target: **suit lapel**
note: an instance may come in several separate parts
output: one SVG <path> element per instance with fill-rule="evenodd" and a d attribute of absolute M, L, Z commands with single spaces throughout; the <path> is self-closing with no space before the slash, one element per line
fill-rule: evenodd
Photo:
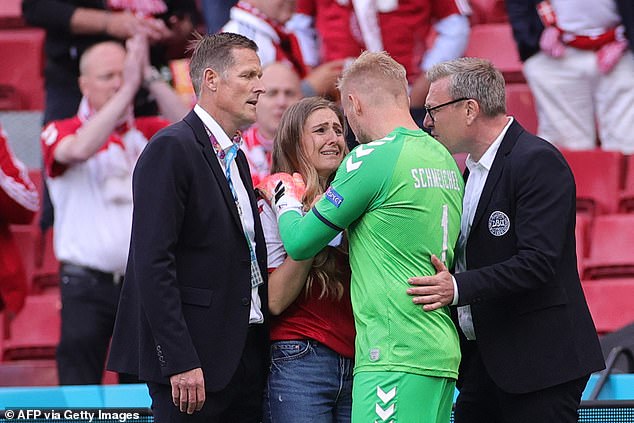
<path fill-rule="evenodd" d="M 196 137 L 196 140 L 201 147 L 202 153 L 212 172 L 222 192 L 224 200 L 227 204 L 229 210 L 238 226 L 242 229 L 242 225 L 234 199 L 229 187 L 226 177 L 214 151 L 206 131 L 202 122 L 193 110 L 192 111 L 183 119 L 192 129 Z"/>
<path fill-rule="evenodd" d="M 518 138 L 523 129 L 515 119 L 504 136 L 493 162 L 481 194 L 473 221 L 471 233 L 473 233 L 473 229 L 477 227 L 484 213 L 488 206 L 495 188 L 504 169 L 506 156 L 510 153 Z"/>

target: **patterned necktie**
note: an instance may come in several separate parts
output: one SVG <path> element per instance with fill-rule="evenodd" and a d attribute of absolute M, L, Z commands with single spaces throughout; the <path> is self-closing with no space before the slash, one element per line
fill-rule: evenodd
<path fill-rule="evenodd" d="M 211 143 L 216 154 L 223 163 L 225 168 L 225 175 L 241 220 L 243 217 L 242 209 L 239 202 L 231 177 L 231 163 L 235 158 L 240 147 L 242 138 L 239 132 L 232 139 L 233 143 L 226 152 L 220 145 L 211 131 L 209 131 Z M 249 250 L 251 262 L 251 287 L 254 288 L 263 284 L 263 280 L 254 250 L 253 249 L 250 238 L 245 230 L 243 224 L 243 229 Z"/>
<path fill-rule="evenodd" d="M 225 169 L 225 175 L 235 202 L 241 215 L 241 210 L 239 206 L 237 196 L 231 177 L 231 163 L 235 158 L 240 147 L 241 143 L 241 138 L 240 134 L 236 134 L 233 138 L 233 143 L 228 150 L 224 150 L 217 141 L 213 134 L 210 133 L 210 140 L 215 151 L 219 159 L 223 162 Z"/>

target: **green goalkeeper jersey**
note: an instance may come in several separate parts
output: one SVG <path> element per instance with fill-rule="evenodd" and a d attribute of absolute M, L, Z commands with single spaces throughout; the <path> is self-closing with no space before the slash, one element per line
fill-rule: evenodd
<path fill-rule="evenodd" d="M 460 357 L 458 336 L 447 306 L 432 312 L 425 312 L 406 294 L 408 277 L 436 274 L 429 257 L 434 253 L 451 268 L 454 258 L 454 248 L 459 232 L 464 184 L 454 159 L 442 145 L 422 131 L 397 128 L 384 138 L 356 147 L 342 162 L 331 185 L 309 213 L 302 217 L 297 213 L 288 212 L 281 215 L 279 224 L 280 234 L 288 254 L 296 260 L 314 256 L 340 231 L 347 228 L 352 272 L 351 293 L 357 335 L 355 345 L 355 371 L 398 371 L 430 376 L 456 378 Z"/>

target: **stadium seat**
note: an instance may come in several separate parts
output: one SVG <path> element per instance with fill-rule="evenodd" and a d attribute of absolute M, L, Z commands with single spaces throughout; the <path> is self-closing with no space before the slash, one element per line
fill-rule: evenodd
<path fill-rule="evenodd" d="M 472 27 L 469 42 L 465 52 L 464 56 L 469 57 L 481 57 L 489 60 L 503 73 L 506 83 L 522 82 L 526 82 L 522 72 L 522 66 L 514 39 L 513 38 L 511 26 L 507 23 L 492 23 L 488 24 L 476 25 Z"/>
<path fill-rule="evenodd" d="M 627 156 L 626 165 L 626 174 L 624 188 L 620 198 L 619 210 L 622 212 L 630 213 L 634 212 L 634 154 Z"/>
<path fill-rule="evenodd" d="M 54 359 L 56 348 L 59 342 L 60 335 L 61 315 L 60 317 L 61 303 L 59 293 L 49 293 L 38 295 L 31 295 L 27 296 L 24 308 L 10 323 L 8 338 L 2 342 L 2 361 L 9 361 L 31 359 Z"/>
<path fill-rule="evenodd" d="M 598 150 L 577 151 L 561 150 L 573 172 L 576 184 L 577 212 L 586 213 L 592 216 L 600 214 L 616 213 L 620 194 L 621 181 L 623 176 L 623 157 L 621 153 Z"/>
<path fill-rule="evenodd" d="M 622 214 L 620 215 L 608 215 L 598 216 L 594 218 L 591 230 L 589 255 L 584 262 L 584 280 L 611 278 L 634 277 L 634 214 Z M 630 300 L 634 300 L 633 296 Z"/>
<path fill-rule="evenodd" d="M 506 85 L 506 91 L 507 113 L 515 117 L 522 126 L 528 131 L 534 134 L 537 134 L 538 120 L 533 95 L 528 85 L 524 83 L 511 83 Z"/>
<path fill-rule="evenodd" d="M 26 360 L 6 362 L 0 362 L 0 386 L 6 387 L 9 386 L 21 386 L 25 387 L 29 386 L 54 386 L 58 385 L 58 377 L 57 368 L 55 360 L 50 359 L 48 360 Z"/>
<path fill-rule="evenodd" d="M 17 90 L 14 86 L 4 84 L 0 84 L 0 110 L 16 110 L 20 108 L 21 102 L 19 94 Z"/>
<path fill-rule="evenodd" d="M 18 28 L 24 26 L 24 20 L 22 19 L 21 6 L 21 0 L 2 0 L 0 3 L 0 28 Z"/>
<path fill-rule="evenodd" d="M 17 106 L 17 110 L 42 110 L 44 101 L 43 72 L 43 53 L 44 31 L 40 29 L 26 28 L 22 29 L 6 29 L 0 30 L 0 57 L 2 57 L 2 66 L 0 66 L 0 84 L 14 89 L 12 110 Z"/>
<path fill-rule="evenodd" d="M 32 279 L 32 285 L 34 292 L 41 292 L 51 288 L 58 289 L 60 280 L 59 271 L 60 265 L 54 253 L 53 241 L 54 235 L 53 229 L 51 228 L 43 232 L 38 229 L 36 238 L 35 253 L 35 267 Z"/>
<path fill-rule="evenodd" d="M 617 279 L 601 281 L 584 281 L 582 285 L 585 296 L 598 333 L 605 334 L 618 330 L 634 321 L 634 307 L 632 307 L 632 300 L 634 297 L 634 278 L 632 279 Z"/>
<path fill-rule="evenodd" d="M 29 292 L 32 290 L 32 284 L 33 276 L 35 273 L 35 257 L 36 233 L 31 225 L 11 225 L 10 230 L 19 252 L 22 259 L 22 263 L 25 271 Z"/>
<path fill-rule="evenodd" d="M 470 0 L 470 4 L 472 11 L 470 18 L 471 25 L 476 25 L 494 23 L 503 23 L 508 22 L 508 17 L 506 12 L 506 8 L 504 0 Z"/>
<path fill-rule="evenodd" d="M 35 293 L 41 292 L 52 287 L 57 288 L 59 285 L 59 263 L 55 256 L 53 248 L 53 228 L 49 229 L 44 233 L 40 230 L 39 223 L 41 211 L 39 210 L 30 226 L 28 225 L 33 234 L 34 240 L 34 250 L 32 255 L 33 271 L 29 274 L 30 280 L 31 291 Z M 38 169 L 29 169 L 29 177 L 36 187 L 41 200 L 43 193 L 43 183 L 41 171 Z"/>

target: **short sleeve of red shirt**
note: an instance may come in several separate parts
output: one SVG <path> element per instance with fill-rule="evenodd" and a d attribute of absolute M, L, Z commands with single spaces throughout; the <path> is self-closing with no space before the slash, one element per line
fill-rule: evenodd
<path fill-rule="evenodd" d="M 136 128 L 142 133 L 148 141 L 155 133 L 164 128 L 170 125 L 170 121 L 160 117 L 156 116 L 148 116 L 146 117 L 136 117 L 135 122 Z"/>
<path fill-rule="evenodd" d="M 75 134 L 81 125 L 81 121 L 76 117 L 52 122 L 46 126 L 41 135 L 41 144 L 44 163 L 47 176 L 52 177 L 57 177 L 64 173 L 68 166 L 55 161 L 54 153 L 61 140 L 70 135 Z"/>

